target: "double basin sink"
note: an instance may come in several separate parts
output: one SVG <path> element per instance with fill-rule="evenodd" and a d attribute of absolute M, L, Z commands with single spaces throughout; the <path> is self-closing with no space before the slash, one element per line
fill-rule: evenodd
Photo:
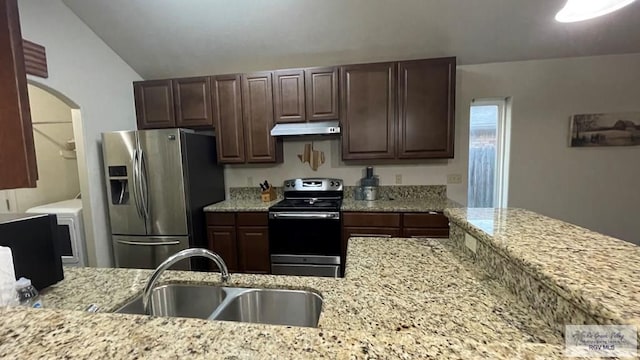
<path fill-rule="evenodd" d="M 214 320 L 235 321 L 266 324 L 311 327 L 317 327 L 322 307 L 323 300 L 321 296 L 310 291 L 298 290 L 245 288 L 204 285 L 178 284 L 168 284 L 155 287 L 150 298 L 150 315 L 157 316 L 182 317 Z M 135 314 L 145 314 L 141 294 L 114 312 L 116 313 Z"/>

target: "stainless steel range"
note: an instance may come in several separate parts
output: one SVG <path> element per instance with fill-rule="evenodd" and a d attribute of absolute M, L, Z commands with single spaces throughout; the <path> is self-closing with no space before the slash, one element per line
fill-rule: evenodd
<path fill-rule="evenodd" d="M 272 274 L 336 277 L 340 275 L 341 255 L 341 218 L 340 209 L 343 197 L 343 184 L 342 179 L 312 178 L 286 180 L 284 184 L 284 199 L 276 204 L 269 208 L 269 235 Z"/>

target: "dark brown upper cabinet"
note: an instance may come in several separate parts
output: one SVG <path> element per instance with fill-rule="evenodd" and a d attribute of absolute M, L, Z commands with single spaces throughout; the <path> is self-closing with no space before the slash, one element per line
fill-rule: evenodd
<path fill-rule="evenodd" d="M 210 77 L 192 77 L 173 80 L 176 127 L 213 127 L 213 122 L 210 98 Z"/>
<path fill-rule="evenodd" d="M 307 121 L 322 121 L 339 119 L 338 67 L 324 67 L 322 68 L 309 68 L 304 70 L 305 77 L 306 105 L 306 113 Z"/>
<path fill-rule="evenodd" d="M 12 189 L 17 188 L 36 187 L 36 181 L 38 176 L 28 95 L 25 68 L 25 63 L 17 2 L 16 0 L 0 0 L 0 69 L 0 121 L 1 125 L 0 138 L 0 167 L 2 175 L 0 177 L 0 189 Z"/>
<path fill-rule="evenodd" d="M 245 145 L 245 154 L 247 162 L 256 163 L 269 163 L 282 161 L 282 145 L 281 140 L 277 140 L 269 134 L 274 124 L 274 114 L 272 84 L 272 72 L 257 72 L 259 73 L 242 74 L 242 98 L 243 118 Z"/>
<path fill-rule="evenodd" d="M 219 163 L 243 163 L 246 161 L 243 123 L 242 114 L 241 75 L 237 74 L 223 75 L 212 77 L 211 82 L 211 89 L 213 116 L 216 133 L 216 143 Z"/>
<path fill-rule="evenodd" d="M 369 159 L 395 159 L 395 124 L 396 70 L 395 63 L 376 63 L 374 64 L 348 65 L 340 67 L 340 82 L 342 133 L 342 158 L 346 160 Z"/>
<path fill-rule="evenodd" d="M 454 154 L 454 136 L 455 80 L 456 58 L 440 58 L 435 59 L 398 62 L 398 151 L 397 155 L 399 159 L 422 158 L 452 158 Z"/>
<path fill-rule="evenodd" d="M 273 98 L 275 110 L 274 111 L 275 123 L 302 122 L 306 122 L 305 109 L 305 88 L 304 81 L 305 79 L 303 70 L 281 70 L 273 72 Z"/>
<path fill-rule="evenodd" d="M 134 92 L 138 129 L 170 128 L 176 126 L 175 118 L 172 80 L 152 80 L 146 81 L 134 82 Z"/>

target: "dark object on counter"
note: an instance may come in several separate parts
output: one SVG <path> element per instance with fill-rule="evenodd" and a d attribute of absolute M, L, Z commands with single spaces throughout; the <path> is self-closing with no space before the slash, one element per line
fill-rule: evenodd
<path fill-rule="evenodd" d="M 373 168 L 372 166 L 368 166 L 367 168 L 366 166 L 366 178 L 369 179 L 373 178 Z"/>
<path fill-rule="evenodd" d="M 30 279 L 36 289 L 41 290 L 60 281 L 64 278 L 58 238 L 56 216 L 45 214 L 0 214 L 0 246 L 11 248 L 16 278 L 24 277 Z"/>

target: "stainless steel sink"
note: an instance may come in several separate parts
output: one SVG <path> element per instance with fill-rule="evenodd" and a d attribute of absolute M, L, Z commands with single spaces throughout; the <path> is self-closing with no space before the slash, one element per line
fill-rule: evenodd
<path fill-rule="evenodd" d="M 232 296 L 211 315 L 211 319 L 219 320 L 249 322 L 253 323 L 274 324 L 309 327 L 317 327 L 322 307 L 322 297 L 312 292 L 296 290 L 262 289 L 236 289 L 237 293 Z"/>
<path fill-rule="evenodd" d="M 201 285 L 171 284 L 167 285 L 157 286 L 154 290 L 151 297 L 151 315 L 158 316 L 166 316 L 196 318 L 207 319 L 211 314 L 222 302 L 227 297 L 227 293 L 220 287 Z M 117 313 L 138 314 L 145 314 L 142 300 L 142 296 L 139 296 L 116 311 Z"/>
<path fill-rule="evenodd" d="M 153 291 L 150 302 L 151 308 L 151 315 L 158 316 L 186 317 L 213 320 L 219 320 L 310 327 L 317 327 L 322 308 L 323 301 L 321 296 L 313 292 L 301 290 L 240 288 L 200 285 L 178 284 L 170 284 L 156 287 Z M 139 314 L 145 314 L 140 295 L 114 312 L 116 313 Z"/>

